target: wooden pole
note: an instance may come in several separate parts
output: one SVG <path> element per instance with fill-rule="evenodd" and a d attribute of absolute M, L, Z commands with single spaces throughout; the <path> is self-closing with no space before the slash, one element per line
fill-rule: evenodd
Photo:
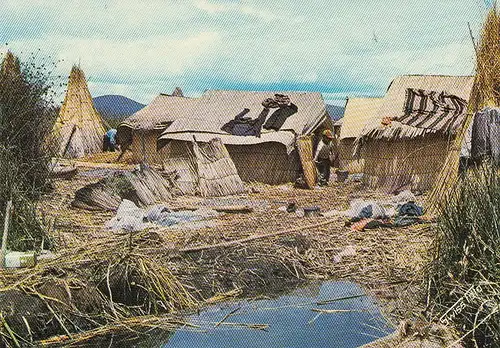
<path fill-rule="evenodd" d="M 231 241 L 214 244 L 211 244 L 193 247 L 183 248 L 178 251 L 185 253 L 196 252 L 216 248 L 224 248 L 236 245 L 240 245 L 247 242 L 251 241 L 265 238 L 269 238 L 292 233 L 298 232 L 309 229 L 323 226 L 334 223 L 338 221 L 338 219 L 331 219 L 326 221 L 318 223 L 300 227 L 284 230 L 277 232 L 267 234 L 255 235 L 249 237 Z"/>
<path fill-rule="evenodd" d="M 72 131 L 64 148 L 64 151 L 61 157 L 65 157 L 66 154 L 69 148 L 72 138 L 76 131 L 77 127 L 77 125 L 75 124 L 72 129 Z"/>
<path fill-rule="evenodd" d="M 473 32 L 471 27 L 470 22 L 466 23 L 468 24 L 469 32 L 472 42 L 476 55 L 477 57 L 478 51 L 477 45 L 475 39 L 473 35 Z"/>
<path fill-rule="evenodd" d="M 10 217 L 12 209 L 12 200 L 9 200 L 7 203 L 5 217 L 4 223 L 4 227 L 0 252 L 0 268 L 4 268 L 5 254 L 6 256 L 7 247 L 7 243 L 8 233 L 10 222 Z"/>

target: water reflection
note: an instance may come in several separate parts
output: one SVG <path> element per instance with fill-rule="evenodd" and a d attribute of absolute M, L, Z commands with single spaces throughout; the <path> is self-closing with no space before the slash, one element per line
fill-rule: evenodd
<path fill-rule="evenodd" d="M 348 282 L 324 282 L 297 289 L 289 294 L 273 299 L 235 301 L 207 308 L 198 314 L 190 317 L 189 321 L 198 327 L 194 328 L 180 328 L 161 347 L 168 348 L 195 347 L 238 347 L 292 347 L 296 348 L 335 347 L 340 348 L 357 347 L 386 335 L 392 331 L 386 325 L 374 300 L 370 297 L 365 295 L 358 285 Z M 158 342 L 158 336 L 153 340 Z"/>

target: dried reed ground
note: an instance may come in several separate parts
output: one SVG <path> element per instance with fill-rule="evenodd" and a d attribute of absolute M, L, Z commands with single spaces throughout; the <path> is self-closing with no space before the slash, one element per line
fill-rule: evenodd
<path fill-rule="evenodd" d="M 320 190 L 300 190 L 288 185 L 278 187 L 250 184 L 253 194 L 239 196 L 256 204 L 255 212 L 247 214 L 227 214 L 215 219 L 216 227 L 193 230 L 164 228 L 160 227 L 133 234 L 133 249 L 129 250 L 129 235 L 119 235 L 103 229 L 103 224 L 114 215 L 109 212 L 91 212 L 69 207 L 75 190 L 99 178 L 79 176 L 70 181 L 60 180 L 55 183 L 55 190 L 41 202 L 40 211 L 53 222 L 51 232 L 61 257 L 50 264 L 40 264 L 36 269 L 18 271 L 8 275 L 0 273 L 0 289 L 26 278 L 25 286 L 46 296 L 54 297 L 79 309 L 77 318 L 59 311 L 58 301 L 49 301 L 65 328 L 55 322 L 55 328 L 39 335 L 38 339 L 67 331 L 76 332 L 73 323 L 87 309 L 107 314 L 92 318 L 96 323 L 79 324 L 83 330 L 98 326 L 94 334 L 104 334 L 117 327 L 123 327 L 122 322 L 140 326 L 141 320 L 127 319 L 141 314 L 175 313 L 180 309 L 187 309 L 212 297 L 230 291 L 243 297 L 273 296 L 310 279 L 352 280 L 362 285 L 379 299 L 384 313 L 396 326 L 400 319 L 418 316 L 420 304 L 425 302 L 425 294 L 423 290 L 424 268 L 428 261 L 432 235 L 429 226 L 421 225 L 408 228 L 380 229 L 353 232 L 342 218 L 317 228 L 307 229 L 309 225 L 329 221 L 329 217 L 303 218 L 277 210 L 287 202 L 294 201 L 301 207 L 317 205 L 324 211 L 332 209 L 347 209 L 350 200 L 357 198 L 388 198 L 380 194 L 361 190 L 360 184 L 335 184 Z M 217 248 L 191 253 L 179 252 L 183 248 L 230 241 L 255 235 L 271 233 L 304 226 L 299 232 L 251 241 L 227 248 Z M 174 207 L 201 205 L 204 200 L 193 197 L 181 197 L 168 204 Z M 354 246 L 357 255 L 343 258 L 338 264 L 333 261 L 334 256 L 348 246 Z M 60 295 L 49 290 L 50 286 L 39 286 L 48 280 L 64 285 Z M 82 289 L 100 290 L 99 299 L 81 294 Z M 136 282 L 153 292 L 130 291 L 130 284 Z M 163 292 L 156 284 L 164 284 L 170 290 Z M 164 327 L 168 327 L 169 321 L 157 319 Z M 178 288 L 177 279 L 188 293 Z M 269 202 L 267 207 L 258 206 L 263 201 Z M 114 300 L 110 301 L 109 288 Z M 130 275 L 138 269 L 140 274 Z M 148 316 L 148 323 L 154 321 Z M 96 302 L 93 306 L 86 302 Z"/>
<path fill-rule="evenodd" d="M 172 267 L 172 272 L 198 295 L 205 298 L 241 285 L 248 294 L 265 293 L 273 281 L 266 275 L 266 263 L 280 264 L 285 273 L 281 274 L 284 285 L 275 284 L 275 290 L 285 290 L 292 280 L 318 278 L 349 279 L 365 285 L 381 298 L 388 300 L 388 312 L 402 318 L 408 306 L 401 307 L 398 297 L 402 289 L 413 293 L 423 278 L 423 267 L 429 259 L 428 248 L 433 238 L 427 224 L 407 228 L 379 229 L 356 232 L 345 226 L 345 221 L 339 218 L 337 222 L 317 228 L 275 238 L 258 240 L 227 249 L 214 249 L 204 252 L 186 255 L 176 252 L 181 248 L 222 242 L 244 238 L 252 235 L 270 233 L 328 220 L 327 218 L 302 218 L 277 210 L 285 202 L 295 201 L 301 207 L 318 205 L 323 211 L 348 208 L 349 201 L 355 198 L 388 198 L 378 193 L 362 191 L 360 184 L 342 184 L 332 183 L 329 187 L 319 190 L 299 190 L 287 185 L 277 187 L 255 184 L 251 185 L 257 192 L 244 197 L 254 201 L 269 201 L 269 207 L 256 210 L 249 214 L 226 214 L 216 219 L 217 227 L 194 230 L 156 228 L 154 232 L 162 239 L 153 252 L 161 253 Z M 44 201 L 42 211 L 56 218 L 53 234 L 60 248 L 69 248 L 97 238 L 108 238 L 111 233 L 102 229 L 104 222 L 111 218 L 112 213 L 98 213 L 68 208 L 76 189 L 97 179 L 80 177 L 74 181 L 57 181 L 55 192 Z M 356 249 L 356 256 L 344 258 L 339 264 L 332 261 L 335 255 L 349 245 Z M 202 201 L 195 198 L 181 197 L 171 204 L 175 206 L 194 205 Z M 245 285 L 245 279 L 252 278 L 250 272 L 259 273 L 264 273 L 253 278 L 264 278 L 260 281 L 251 280 Z M 412 295 L 405 299 L 403 294 L 401 301 L 417 299 Z"/>

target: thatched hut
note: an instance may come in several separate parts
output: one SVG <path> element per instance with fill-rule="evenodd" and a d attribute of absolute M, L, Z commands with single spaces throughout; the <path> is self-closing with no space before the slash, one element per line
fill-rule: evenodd
<path fill-rule="evenodd" d="M 67 90 L 64 101 L 57 119 L 53 128 L 52 134 L 57 150 L 58 156 L 69 158 L 79 158 L 102 151 L 103 141 L 103 137 L 106 131 L 104 123 L 101 117 L 94 107 L 91 95 L 88 88 L 84 73 L 78 66 L 73 66 L 70 75 Z"/>
<path fill-rule="evenodd" d="M 195 103 L 197 99 L 183 97 L 181 89 L 175 88 L 173 95 L 163 94 L 158 95 L 150 104 L 124 120 L 118 127 L 117 139 L 123 150 L 131 150 L 133 154 L 133 160 L 137 163 L 142 162 L 159 165 L 163 164 L 162 152 L 157 149 L 157 139 L 161 133 L 177 119 L 188 116 L 188 111 Z"/>
<path fill-rule="evenodd" d="M 158 141 L 164 152 L 164 164 L 172 165 L 182 159 L 189 150 L 190 144 L 194 136 L 198 142 L 207 142 L 216 137 L 221 139 L 228 151 L 237 169 L 239 175 L 243 180 L 248 182 L 255 181 L 270 184 L 279 184 L 294 181 L 302 169 L 296 146 L 297 137 L 313 134 L 323 128 L 332 129 L 332 122 L 327 115 L 324 101 L 320 93 L 277 92 L 260 92 L 209 90 L 204 93 L 190 110 L 187 117 L 176 119 L 161 135 Z M 297 106 L 297 112 L 287 118 L 278 131 L 263 129 L 260 137 L 254 136 L 241 136 L 229 134 L 220 128 L 233 119 L 245 109 L 245 117 L 257 119 L 263 110 L 262 101 L 273 96 L 277 93 L 287 94 L 292 102 Z"/>
<path fill-rule="evenodd" d="M 407 189 L 425 191 L 432 188 L 447 158 L 451 145 L 456 133 L 433 129 L 419 128 L 397 122 L 386 123 L 385 120 L 399 118 L 405 111 L 406 94 L 408 89 L 442 92 L 447 93 L 468 101 L 473 87 L 474 78 L 470 76 L 438 76 L 408 75 L 399 77 L 392 81 L 378 111 L 378 117 L 368 123 L 356 141 L 360 158 L 364 160 L 364 182 L 373 188 L 382 188 L 387 191 L 392 192 Z"/>
<path fill-rule="evenodd" d="M 349 171 L 351 173 L 363 173 L 364 160 L 354 156 L 354 143 L 356 139 L 361 133 L 368 122 L 378 117 L 378 112 L 382 104 L 383 98 L 349 98 L 346 103 L 346 107 L 339 135 L 339 161 L 340 169 Z"/>

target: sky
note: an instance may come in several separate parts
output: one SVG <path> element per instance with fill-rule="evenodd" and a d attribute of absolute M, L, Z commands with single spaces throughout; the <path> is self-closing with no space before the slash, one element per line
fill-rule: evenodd
<path fill-rule="evenodd" d="M 73 64 L 79 64 L 86 74 L 92 96 L 119 94 L 147 104 L 159 93 L 169 93 L 179 85 L 187 96 L 197 97 L 206 89 L 226 89 L 300 91 L 319 91 L 329 103 L 343 105 L 346 97 L 383 96 L 392 78 L 402 74 L 431 74 L 466 75 L 474 73 L 474 52 L 468 22 L 475 38 L 479 36 L 481 25 L 491 0 L 204 0 L 0 0 L 0 53 L 10 49 L 22 59 L 36 51 L 40 57 L 58 62 L 56 73 L 66 79 Z"/>

